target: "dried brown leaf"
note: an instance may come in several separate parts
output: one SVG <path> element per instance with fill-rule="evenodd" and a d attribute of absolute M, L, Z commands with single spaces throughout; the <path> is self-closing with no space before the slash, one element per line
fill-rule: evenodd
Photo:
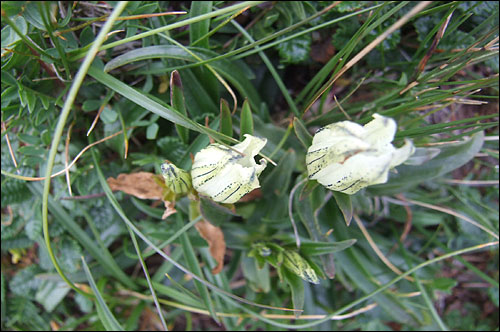
<path fill-rule="evenodd" d="M 209 245 L 209 249 L 212 256 L 217 262 L 217 266 L 211 270 L 213 275 L 217 274 L 222 271 L 225 252 L 226 250 L 226 246 L 222 230 L 218 227 L 213 225 L 209 222 L 205 220 L 201 220 L 194 225 L 202 237 L 207 241 Z"/>
<path fill-rule="evenodd" d="M 176 213 L 177 212 L 175 208 L 175 202 L 165 201 L 164 200 L 165 210 L 162 216 L 162 219 L 166 219 L 169 216 Z"/>
<path fill-rule="evenodd" d="M 165 219 L 169 216 L 177 212 L 175 208 L 175 196 L 165 187 L 160 184 L 164 182 L 163 178 L 153 173 L 145 172 L 138 172 L 129 174 L 123 173 L 118 175 L 116 179 L 111 177 L 106 180 L 112 190 L 120 190 L 130 195 L 132 195 L 140 199 L 162 200 L 165 206 L 165 210 L 161 219 Z"/>
<path fill-rule="evenodd" d="M 115 179 L 111 177 L 107 179 L 108 184 L 112 190 L 120 190 L 128 194 L 141 199 L 150 199 L 154 200 L 158 199 L 162 199 L 164 190 L 155 179 L 159 177 L 153 173 L 145 172 L 137 172 L 139 173 L 124 174 L 126 173 L 119 174 L 117 178 Z"/>

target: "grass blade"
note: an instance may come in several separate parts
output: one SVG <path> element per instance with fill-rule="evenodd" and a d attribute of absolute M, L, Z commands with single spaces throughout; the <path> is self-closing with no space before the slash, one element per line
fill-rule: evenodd
<path fill-rule="evenodd" d="M 100 317 L 105 328 L 109 331 L 124 331 L 123 327 L 120 325 L 110 310 L 103 298 L 97 287 L 90 271 L 87 265 L 83 256 L 81 257 L 82 265 L 90 285 L 96 297 L 97 301 L 96 305 Z"/>

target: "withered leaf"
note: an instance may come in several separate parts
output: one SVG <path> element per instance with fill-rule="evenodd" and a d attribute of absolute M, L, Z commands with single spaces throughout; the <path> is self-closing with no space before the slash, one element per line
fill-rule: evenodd
<path fill-rule="evenodd" d="M 177 212 L 175 208 L 175 202 L 165 201 L 164 200 L 165 210 L 162 216 L 162 219 L 166 219 L 169 216 L 176 213 Z"/>
<path fill-rule="evenodd" d="M 159 176 L 152 173 L 146 172 L 137 172 L 139 173 L 124 174 L 126 173 L 119 174 L 117 178 L 115 179 L 111 177 L 107 179 L 108 184 L 112 190 L 120 190 L 128 194 L 141 199 L 150 199 L 154 200 L 158 199 L 162 199 L 163 189 L 154 178 Z"/>
<path fill-rule="evenodd" d="M 201 220 L 194 225 L 202 237 L 207 241 L 209 245 L 209 249 L 212 256 L 217 262 L 217 266 L 211 270 L 213 275 L 218 274 L 223 269 L 226 246 L 224 238 L 224 234 L 220 228 L 213 225 L 209 222 L 205 220 Z"/>
<path fill-rule="evenodd" d="M 120 190 L 130 195 L 132 195 L 140 199 L 162 200 L 165 205 L 165 212 L 163 213 L 162 220 L 173 214 L 176 213 L 175 206 L 175 198 L 171 194 L 166 187 L 161 185 L 164 181 L 162 177 L 153 173 L 145 172 L 138 172 L 129 174 L 123 173 L 118 175 L 116 179 L 111 177 L 106 180 L 112 190 Z"/>

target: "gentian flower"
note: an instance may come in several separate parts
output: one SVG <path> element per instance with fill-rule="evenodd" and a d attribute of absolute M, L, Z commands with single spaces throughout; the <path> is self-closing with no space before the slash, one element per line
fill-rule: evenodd
<path fill-rule="evenodd" d="M 317 181 L 328 189 L 345 193 L 351 195 L 368 186 L 387 182 L 389 170 L 407 160 L 414 152 L 414 146 L 410 140 L 406 140 L 403 147 L 396 149 L 391 143 L 396 132 L 396 124 L 393 119 L 377 114 L 373 114 L 374 119 L 364 126 L 348 121 L 344 121 L 331 124 L 319 129 L 316 133 L 306 155 L 306 161 L 309 179 Z"/>
<path fill-rule="evenodd" d="M 242 197 L 254 189 L 260 187 L 258 177 L 265 168 L 268 163 L 263 159 L 260 160 L 260 164 L 256 164 L 254 158 L 265 145 L 268 139 L 260 138 L 247 134 L 246 133 L 244 141 L 231 147 L 227 147 L 220 144 L 214 143 L 203 149 L 195 155 L 191 173 L 193 187 L 200 193 L 209 197 L 216 202 L 225 203 L 235 203 Z"/>

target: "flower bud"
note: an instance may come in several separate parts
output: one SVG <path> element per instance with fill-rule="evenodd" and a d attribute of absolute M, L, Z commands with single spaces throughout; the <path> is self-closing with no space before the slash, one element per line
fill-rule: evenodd
<path fill-rule="evenodd" d="M 405 140 L 405 145 L 397 150 L 391 143 L 396 131 L 396 122 L 392 119 L 374 113 L 372 121 L 363 126 L 350 121 L 344 121 L 331 124 L 319 129 L 316 133 L 306 155 L 306 161 L 309 179 L 314 179 L 328 189 L 352 195 L 361 189 L 371 185 L 387 182 L 389 170 L 407 160 L 414 153 L 414 146 L 410 140 Z"/>
<path fill-rule="evenodd" d="M 319 284 L 319 279 L 316 274 L 314 270 L 306 260 L 301 256 L 297 252 L 289 250 L 283 251 L 284 258 L 283 263 L 284 267 L 285 267 L 303 279 L 311 283 Z"/>
<path fill-rule="evenodd" d="M 235 203 L 242 197 L 254 189 L 260 187 L 258 177 L 265 168 L 268 163 L 263 159 L 260 160 L 260 164 L 256 164 L 254 158 L 265 145 L 268 139 L 258 138 L 246 133 L 244 141 L 230 148 L 217 143 L 211 144 L 206 148 L 195 154 L 191 175 L 194 188 L 201 194 L 208 196 L 216 202 L 225 203 Z"/>
<path fill-rule="evenodd" d="M 187 194 L 192 188 L 191 178 L 190 174 L 186 171 L 177 167 L 173 164 L 167 161 L 161 164 L 161 171 L 164 178 L 166 186 L 174 193 L 180 195 Z"/>

